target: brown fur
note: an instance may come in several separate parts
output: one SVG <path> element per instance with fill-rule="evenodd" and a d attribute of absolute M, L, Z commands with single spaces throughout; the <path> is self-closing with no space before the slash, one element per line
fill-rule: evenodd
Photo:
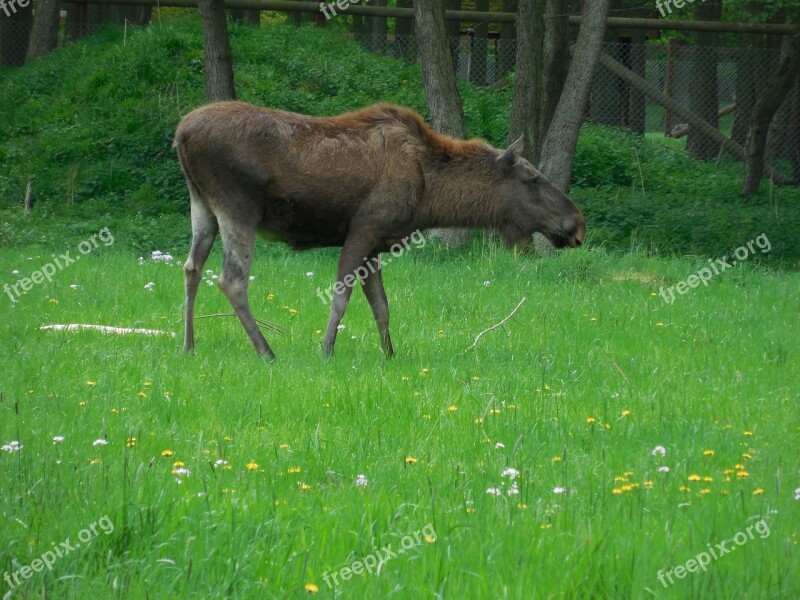
<path fill-rule="evenodd" d="M 335 117 L 312 117 L 227 101 L 199 108 L 180 121 L 174 143 L 190 190 L 194 243 L 185 267 L 187 292 L 186 349 L 193 349 L 192 309 L 201 270 L 218 229 L 224 242 L 224 262 L 220 283 L 259 353 L 274 356 L 252 318 L 246 294 L 254 234 L 259 233 L 285 241 L 298 249 L 325 246 L 342 246 L 337 281 L 416 230 L 434 227 L 472 227 L 497 230 L 509 245 L 528 242 L 532 233 L 539 230 L 557 246 L 580 246 L 586 229 L 579 208 L 564 194 L 552 186 L 532 165 L 519 156 L 518 144 L 503 153 L 481 141 L 459 141 L 432 131 L 416 113 L 399 106 L 377 105 Z M 360 280 L 377 320 L 385 352 L 392 353 L 388 330 L 388 307 L 379 271 Z M 332 352 L 336 331 L 350 296 L 350 288 L 334 297 L 323 349 Z"/>

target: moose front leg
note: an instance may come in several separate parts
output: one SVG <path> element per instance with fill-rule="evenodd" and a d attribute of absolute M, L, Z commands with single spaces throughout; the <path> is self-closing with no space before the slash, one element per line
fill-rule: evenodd
<path fill-rule="evenodd" d="M 380 254 L 376 252 L 370 255 L 363 268 L 367 270 L 367 274 L 362 279 L 362 289 L 371 307 L 379 332 L 382 349 L 388 359 L 395 355 L 389 333 L 389 318 L 388 301 L 382 281 L 381 264 Z"/>
<path fill-rule="evenodd" d="M 337 276 L 333 289 L 334 293 L 332 301 L 329 319 L 322 347 L 323 354 L 330 355 L 333 351 L 338 330 L 351 296 L 353 287 L 360 279 L 361 269 L 365 269 L 365 257 L 370 255 L 375 245 L 374 237 L 355 231 L 349 234 L 343 246 L 337 270 Z"/>

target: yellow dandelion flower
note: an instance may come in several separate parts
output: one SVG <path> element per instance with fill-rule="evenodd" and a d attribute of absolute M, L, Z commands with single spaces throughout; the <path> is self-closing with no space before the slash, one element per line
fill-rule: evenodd
<path fill-rule="evenodd" d="M 550 523 L 545 523 L 540 525 L 540 529 L 550 529 L 552 526 L 552 524 Z"/>
<path fill-rule="evenodd" d="M 136 437 L 132 437 L 128 439 L 126 443 L 127 447 L 132 447 L 136 446 L 137 440 L 137 438 Z"/>
<path fill-rule="evenodd" d="M 424 368 L 418 373 L 422 376 L 425 376 L 428 372 L 429 374 L 429 368 Z"/>
<path fill-rule="evenodd" d="M 112 414 L 116 414 L 118 413 L 118 409 L 114 408 L 112 408 L 110 412 L 112 412 Z"/>
<path fill-rule="evenodd" d="M 626 477 L 622 476 L 615 476 L 614 478 L 614 482 L 627 482 L 628 480 Z"/>
<path fill-rule="evenodd" d="M 298 482 L 298 486 L 302 491 L 306 491 L 310 489 L 311 487 L 310 485 L 304 482 Z"/>
<path fill-rule="evenodd" d="M 657 324 L 656 322 L 656 327 L 662 327 L 664 326 L 662 322 L 658 322 Z"/>
<path fill-rule="evenodd" d="M 178 468 L 185 467 L 185 463 L 183 461 L 179 460 L 178 460 L 173 463 L 173 468 Z"/>
<path fill-rule="evenodd" d="M 273 293 L 268 293 L 266 297 L 266 299 L 270 301 L 274 299 L 275 298 L 275 294 Z"/>
<path fill-rule="evenodd" d="M 501 410 L 497 408 L 493 408 L 489 410 L 489 414 L 500 414 L 501 412 Z"/>
<path fill-rule="evenodd" d="M 169 449 L 166 449 L 162 451 L 161 456 L 164 457 L 170 457 L 174 455 L 173 451 Z"/>
<path fill-rule="evenodd" d="M 465 510 L 468 513 L 473 513 L 475 512 L 475 508 L 472 506 L 467 506 Z"/>
<path fill-rule="evenodd" d="M 253 470 L 257 470 L 259 467 L 260 466 L 256 463 L 252 461 L 246 464 L 247 469 L 253 471 Z"/>
<path fill-rule="evenodd" d="M 56 299 L 54 298 L 50 298 L 52 299 L 49 299 L 49 302 L 53 304 L 57 304 L 60 302 Z"/>
<path fill-rule="evenodd" d="M 643 486 L 647 489 L 652 489 L 653 487 L 653 481 L 651 480 L 645 480 Z"/>
<path fill-rule="evenodd" d="M 439 330 L 437 334 L 438 337 L 440 338 L 445 337 L 446 334 L 445 333 L 443 330 Z"/>
<path fill-rule="evenodd" d="M 313 583 L 306 583 L 304 587 L 305 591 L 309 593 L 317 593 L 319 590 L 318 586 Z"/>
<path fill-rule="evenodd" d="M 619 488 L 614 488 L 612 491 L 613 494 L 618 495 L 623 493 L 623 490 Z"/>
<path fill-rule="evenodd" d="M 284 443 L 279 446 L 280 449 L 288 449 L 291 447 L 288 444 Z"/>
<path fill-rule="evenodd" d="M 682 485 L 679 489 L 682 492 L 690 492 L 691 490 L 691 488 Z"/>
<path fill-rule="evenodd" d="M 426 543 L 433 543 L 436 541 L 436 537 L 432 536 L 425 536 L 424 540 L 425 540 Z"/>
<path fill-rule="evenodd" d="M 82 402 L 79 402 L 79 406 L 82 407 L 84 407 L 88 404 L 84 401 L 80 401 Z"/>
<path fill-rule="evenodd" d="M 749 477 L 749 473 L 743 470 L 742 470 L 737 473 L 737 477 L 741 478 L 745 478 Z"/>
<path fill-rule="evenodd" d="M 765 491 L 761 488 L 758 488 L 753 491 L 753 495 L 762 495 L 764 492 Z"/>
<path fill-rule="evenodd" d="M 626 417 L 630 415 L 631 413 L 631 411 L 626 409 L 627 410 L 623 410 L 621 414 L 624 417 Z"/>
<path fill-rule="evenodd" d="M 710 450 L 707 450 L 703 451 L 703 455 L 706 456 L 714 456 L 716 451 L 708 449 Z"/>
<path fill-rule="evenodd" d="M 409 376 L 402 376 L 402 381 L 409 381 Z"/>
<path fill-rule="evenodd" d="M 599 320 L 595 317 L 591 317 L 590 320 L 591 321 L 593 322 Z"/>
<path fill-rule="evenodd" d="M 426 413 L 422 415 L 422 418 L 425 419 L 430 420 L 432 418 L 430 414 Z"/>
<path fill-rule="evenodd" d="M 586 423 L 589 424 L 594 424 L 596 421 L 596 419 L 592 417 L 590 417 L 586 419 Z"/>
<path fill-rule="evenodd" d="M 506 408 L 510 410 L 514 410 L 516 409 L 516 405 L 514 404 L 508 404 Z"/>
<path fill-rule="evenodd" d="M 652 297 L 656 297 L 657 295 L 657 293 L 655 292 L 651 292 L 650 295 Z"/>
<path fill-rule="evenodd" d="M 448 411 L 452 413 L 452 412 L 456 412 L 458 409 L 456 405 L 451 405 L 448 407 Z"/>
<path fill-rule="evenodd" d="M 417 463 L 417 459 L 416 458 L 411 456 L 407 456 L 406 458 L 405 456 L 405 463 L 408 464 L 415 464 Z"/>
<path fill-rule="evenodd" d="M 688 477 L 689 482 L 690 481 L 700 481 L 701 479 L 701 477 L 700 476 L 696 474 L 693 474 Z"/>
<path fill-rule="evenodd" d="M 295 316 L 298 314 L 298 310 L 294 308 L 290 308 L 289 311 L 290 315 Z"/>
<path fill-rule="evenodd" d="M 728 475 L 733 474 L 734 470 L 729 468 L 724 470 L 724 474 Z"/>
<path fill-rule="evenodd" d="M 701 479 L 705 482 L 713 482 L 713 477 L 709 476 L 705 476 Z"/>
<path fill-rule="evenodd" d="M 480 425 L 483 424 L 483 419 L 482 417 L 479 417 L 475 418 L 474 422 L 476 425 Z"/>
<path fill-rule="evenodd" d="M 148 387 L 152 386 L 152 381 L 150 380 L 146 380 L 143 382 L 143 386 Z"/>
<path fill-rule="evenodd" d="M 518 503 L 517 506 L 519 509 L 524 510 L 528 508 L 528 505 L 524 503 Z"/>
<path fill-rule="evenodd" d="M 89 463 L 89 464 L 93 465 L 100 464 L 103 462 L 99 459 L 95 458 L 96 459 L 91 459 Z"/>
<path fill-rule="evenodd" d="M 700 496 L 701 495 L 706 495 L 710 493 L 712 491 L 708 488 L 704 488 L 699 491 Z"/>
<path fill-rule="evenodd" d="M 743 470 L 744 468 L 745 467 L 741 464 L 736 463 L 734 468 L 737 470 Z"/>
<path fill-rule="evenodd" d="M 232 437 L 228 435 L 225 435 L 223 438 L 223 440 L 228 442 L 232 441 Z"/>
<path fill-rule="evenodd" d="M 753 435 L 751 431 L 744 431 L 743 434 L 745 436 L 751 436 Z"/>
<path fill-rule="evenodd" d="M 472 380 L 477 382 L 478 380 L 479 382 L 480 378 L 479 376 L 474 376 L 473 375 Z"/>
<path fill-rule="evenodd" d="M 138 394 L 139 397 L 142 398 L 147 398 L 147 393 L 143 391 L 140 391 Z"/>
<path fill-rule="evenodd" d="M 751 454 L 747 453 L 743 453 L 742 456 L 744 460 L 749 460 L 752 458 Z"/>
<path fill-rule="evenodd" d="M 86 382 L 87 386 L 92 387 L 96 385 L 96 382 L 92 380 L 87 380 Z"/>
<path fill-rule="evenodd" d="M 562 460 L 560 456 L 555 456 L 551 458 L 552 462 L 560 462 Z"/>
<path fill-rule="evenodd" d="M 634 475 L 634 471 L 627 471 L 623 473 L 623 476 L 628 477 L 632 476 Z"/>
<path fill-rule="evenodd" d="M 291 474 L 296 473 L 300 473 L 301 471 L 300 467 L 292 467 L 288 469 L 287 468 L 287 473 Z"/>
<path fill-rule="evenodd" d="M 630 491 L 634 488 L 630 485 L 625 485 L 621 487 L 621 490 L 624 492 Z"/>

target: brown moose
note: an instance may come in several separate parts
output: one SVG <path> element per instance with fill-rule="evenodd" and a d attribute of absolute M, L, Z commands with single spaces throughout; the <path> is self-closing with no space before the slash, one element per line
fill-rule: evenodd
<path fill-rule="evenodd" d="M 377 324 L 384 353 L 394 354 L 389 333 L 389 311 L 379 266 L 368 271 L 361 266 L 379 264 L 378 254 L 418 230 L 436 227 L 482 228 L 497 231 L 508 246 L 529 243 L 534 232 L 541 232 L 555 247 L 580 247 L 586 234 L 583 213 L 568 196 L 553 186 L 532 164 L 520 156 L 520 139 L 503 152 L 477 140 L 461 141 L 433 132 L 415 112 L 395 105 L 377 105 L 335 117 L 314 117 L 258 107 L 239 102 L 219 102 L 202 107 L 185 116 L 176 130 L 175 147 L 189 188 L 193 239 L 185 270 L 185 350 L 194 351 L 193 310 L 203 268 L 218 231 L 223 240 L 223 265 L 218 282 L 259 355 L 275 356 L 255 321 L 248 300 L 248 284 L 256 233 L 286 242 L 296 249 L 341 245 L 336 284 L 356 272 Z M 351 295 L 351 285 L 336 285 L 322 348 L 325 355 L 333 351 L 337 331 Z"/>

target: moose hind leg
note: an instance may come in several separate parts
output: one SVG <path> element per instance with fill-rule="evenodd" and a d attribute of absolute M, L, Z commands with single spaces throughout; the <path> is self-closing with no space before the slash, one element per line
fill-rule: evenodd
<path fill-rule="evenodd" d="M 374 253 L 369 256 L 365 267 L 370 271 L 362 281 L 362 289 L 371 307 L 376 322 L 380 337 L 382 349 L 388 359 L 393 356 L 394 352 L 389 333 L 389 315 L 388 302 L 382 280 L 380 254 Z"/>
<path fill-rule="evenodd" d="M 191 205 L 192 233 L 192 245 L 187 260 L 184 265 L 185 287 L 185 327 L 184 350 L 188 352 L 194 352 L 194 313 L 195 301 L 202 275 L 202 269 L 208 257 L 218 231 L 218 225 L 215 217 L 203 202 L 199 200 L 193 195 Z"/>
<path fill-rule="evenodd" d="M 219 219 L 223 243 L 223 267 L 218 281 L 218 285 L 229 301 L 258 354 L 274 360 L 275 356 L 259 328 L 252 313 L 248 298 L 248 288 L 250 269 L 253 257 L 255 230 L 255 225 L 236 225 Z"/>

